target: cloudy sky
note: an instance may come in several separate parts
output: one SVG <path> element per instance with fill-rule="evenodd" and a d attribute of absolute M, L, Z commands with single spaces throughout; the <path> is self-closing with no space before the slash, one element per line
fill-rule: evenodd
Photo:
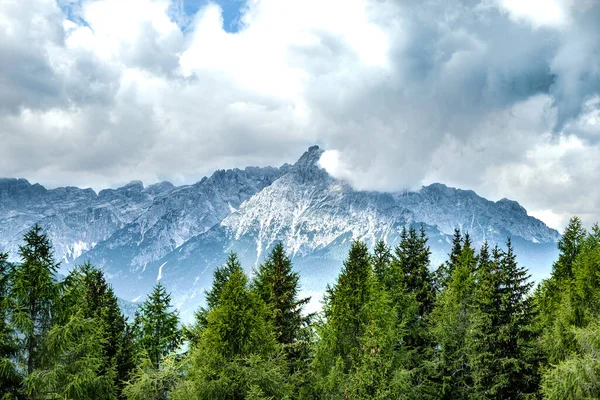
<path fill-rule="evenodd" d="M 581 216 L 587 224 L 600 220 L 600 0 L 260 0 L 210 2 L 197 0 L 0 0 L 0 176 L 23 177 L 50 187 L 65 185 L 113 187 L 137 178 L 149 183 L 167 179 L 177 184 L 194 182 L 216 169 L 292 162 L 310 145 L 317 144 L 328 150 L 321 162 L 333 175 L 348 180 L 359 189 L 382 190 L 413 189 L 435 181 L 470 189 L 493 200 L 508 196 L 553 227 L 561 227 L 573 213 Z"/>

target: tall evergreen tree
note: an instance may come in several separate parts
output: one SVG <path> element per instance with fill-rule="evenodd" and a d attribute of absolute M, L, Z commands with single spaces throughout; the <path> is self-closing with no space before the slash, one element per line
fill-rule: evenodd
<path fill-rule="evenodd" d="M 298 340 L 301 330 L 305 324 L 305 319 L 302 314 L 303 307 L 311 298 L 298 299 L 299 277 L 297 273 L 293 271 L 291 261 L 285 252 L 281 243 L 278 243 L 267 257 L 264 263 L 259 267 L 254 280 L 254 287 L 256 291 L 267 305 L 271 306 L 273 314 L 273 324 L 278 342 L 284 345 L 290 345 Z"/>
<path fill-rule="evenodd" d="M 409 377 L 399 360 L 397 349 L 404 332 L 397 320 L 397 313 L 384 284 L 377 278 L 372 270 L 371 261 L 378 257 L 371 257 L 365 244 L 357 241 L 353 243 L 347 259 L 335 285 L 328 290 L 323 312 L 325 319 L 318 327 L 318 333 L 321 339 L 317 345 L 315 358 L 313 365 L 316 376 L 316 393 L 322 398 L 395 398 L 406 394 L 409 383 Z M 390 275 L 391 266 L 379 269 L 381 279 L 388 283 L 393 282 Z M 379 254 L 385 253 L 383 246 L 379 246 Z"/>
<path fill-rule="evenodd" d="M 59 293 L 55 277 L 58 265 L 55 261 L 50 242 L 46 234 L 42 233 L 42 228 L 36 224 L 24 237 L 25 244 L 19 248 L 21 262 L 16 264 L 11 275 L 11 289 L 10 296 L 13 302 L 10 319 L 21 335 L 23 343 L 23 355 L 27 374 L 31 374 L 34 370 L 42 365 L 43 357 L 41 346 L 46 335 L 52 325 L 53 312 Z"/>
<path fill-rule="evenodd" d="M 517 264 L 510 238 L 507 242 L 507 249 L 504 253 L 495 247 L 490 261 L 485 246 L 480 254 L 475 301 L 475 309 L 469 336 L 469 348 L 475 393 L 487 398 L 512 399 L 534 394 L 537 389 L 536 361 L 534 351 L 534 340 L 533 323 L 535 315 L 530 294 L 532 285 L 525 269 Z"/>
<path fill-rule="evenodd" d="M 338 356 L 342 361 L 346 372 L 352 365 L 359 353 L 360 345 L 360 339 L 364 333 L 365 325 L 369 318 L 364 309 L 365 305 L 369 303 L 372 294 L 370 284 L 372 271 L 370 262 L 371 258 L 367 247 L 363 242 L 355 241 L 352 245 L 336 284 L 328 290 L 328 297 L 324 306 L 324 314 L 327 320 L 328 332 L 328 337 L 331 342 L 327 344 L 328 350 L 332 353 L 326 357 L 330 360 L 335 360 Z"/>
<path fill-rule="evenodd" d="M 373 260 L 372 261 L 374 274 L 381 283 L 385 285 L 386 280 L 389 278 L 390 274 L 389 270 L 390 270 L 392 262 L 392 253 L 389 247 L 383 240 L 378 240 L 374 248 Z"/>
<path fill-rule="evenodd" d="M 259 267 L 253 282 L 253 288 L 270 309 L 272 325 L 275 331 L 277 342 L 283 346 L 291 371 L 299 385 L 304 385 L 309 366 L 309 360 L 311 352 L 311 332 L 309 326 L 313 315 L 304 315 L 302 310 L 311 298 L 298 299 L 299 283 L 299 275 L 293 271 L 291 260 L 285 252 L 281 243 L 278 243 Z"/>
<path fill-rule="evenodd" d="M 177 348 L 180 342 L 179 319 L 177 312 L 172 310 L 171 298 L 165 287 L 159 282 L 154 287 L 152 291 L 148 297 L 140 307 L 140 323 L 139 342 L 141 346 L 147 353 L 155 368 L 159 368 L 160 364 L 162 358 Z"/>
<path fill-rule="evenodd" d="M 430 250 L 427 244 L 427 237 L 422 226 L 418 234 L 414 227 L 410 227 L 407 231 L 404 227 L 401 236 L 401 240 L 395 251 L 395 259 L 403 275 L 406 287 L 409 293 L 414 293 L 419 306 L 419 317 L 427 316 L 433 308 L 435 294 L 433 276 L 429 269 L 430 265 Z"/>
<path fill-rule="evenodd" d="M 4 253 L 0 253 L 0 393 L 8 395 L 16 396 L 18 388 L 20 384 L 20 375 L 15 364 L 15 360 L 18 354 L 18 342 L 15 330 L 9 320 L 9 313 L 12 308 L 12 300 L 9 295 L 9 279 L 10 265 L 8 262 L 8 254 Z"/>
<path fill-rule="evenodd" d="M 247 277 L 242 269 L 237 267 L 238 263 L 231 263 L 233 267 L 225 274 L 215 273 L 213 289 L 218 286 L 218 297 L 204 316 L 204 326 L 199 332 L 199 337 L 187 356 L 188 372 L 183 382 L 173 393 L 174 399 L 244 399 L 253 396 L 260 398 L 284 398 L 292 393 L 287 378 L 288 370 L 279 345 L 276 340 L 269 308 L 255 291 L 249 288 Z M 236 258 L 230 254 L 229 261 Z"/>
<path fill-rule="evenodd" d="M 236 253 L 230 252 L 224 265 L 217 267 L 213 273 L 213 280 L 210 290 L 205 292 L 205 298 L 206 306 L 200 308 L 196 312 L 194 325 L 185 328 L 184 333 L 188 340 L 195 342 L 199 336 L 201 331 L 207 325 L 207 314 L 218 305 L 220 294 L 231 275 L 235 272 L 243 271 L 243 270 Z"/>
<path fill-rule="evenodd" d="M 430 263 L 430 250 L 427 244 L 427 238 L 422 226 L 419 233 L 411 226 L 408 230 L 403 229 L 400 242 L 394 252 L 393 269 L 397 268 L 403 279 L 405 291 L 409 296 L 406 309 L 402 310 L 404 314 L 402 318 L 406 331 L 402 341 L 405 357 L 405 368 L 410 371 L 415 394 L 413 398 L 426 398 L 435 397 L 436 388 L 434 388 L 431 379 L 431 373 L 435 343 L 430 334 L 430 314 L 434 305 L 436 292 L 433 273 L 429 271 Z"/>
<path fill-rule="evenodd" d="M 431 315 L 433 336 L 437 339 L 439 347 L 439 372 L 441 376 L 441 383 L 440 394 L 443 399 L 468 399 L 471 393 L 472 383 L 470 367 L 466 342 L 466 336 L 470 327 L 472 310 L 477 259 L 468 234 L 466 234 L 460 250 L 460 253 L 453 262 L 447 285 L 444 291 L 438 296 L 435 308 Z"/>
<path fill-rule="evenodd" d="M 437 291 L 441 291 L 447 287 L 451 279 L 452 274 L 457 265 L 462 252 L 462 246 L 463 238 L 459 229 L 455 227 L 451 251 L 448 260 L 442 264 L 435 272 L 435 284 Z"/>

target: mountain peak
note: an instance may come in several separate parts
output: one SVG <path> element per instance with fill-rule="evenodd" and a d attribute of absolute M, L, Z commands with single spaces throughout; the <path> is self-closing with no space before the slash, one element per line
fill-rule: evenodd
<path fill-rule="evenodd" d="M 308 148 L 308 149 L 299 159 L 293 166 L 305 166 L 309 167 L 315 165 L 319 160 L 324 151 L 319 146 L 315 145 Z"/>
<path fill-rule="evenodd" d="M 324 151 L 315 145 L 310 147 L 299 159 L 293 166 L 291 170 L 300 180 L 302 182 L 310 181 L 328 176 L 327 172 L 322 168 L 320 167 L 318 163 Z"/>

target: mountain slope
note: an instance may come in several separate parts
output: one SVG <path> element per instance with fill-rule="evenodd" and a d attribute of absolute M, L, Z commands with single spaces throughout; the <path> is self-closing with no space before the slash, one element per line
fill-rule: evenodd
<path fill-rule="evenodd" d="M 292 256 L 306 292 L 318 294 L 337 275 L 353 239 L 362 239 L 372 246 L 380 237 L 393 246 L 398 242 L 401 230 L 409 226 L 425 228 L 431 248 L 433 268 L 446 258 L 455 226 L 468 231 L 477 245 L 485 241 L 503 244 L 507 237 L 512 237 L 520 262 L 530 267 L 535 279 L 543 278 L 555 256 L 558 233 L 531 216 L 516 202 L 505 199 L 495 202 L 484 199 L 472 191 L 451 188 L 441 184 L 433 184 L 412 192 L 386 193 L 354 190 L 351 186 L 330 176 L 318 163 L 323 151 L 314 145 L 292 166 L 220 170 L 192 185 L 176 187 L 166 181 L 146 188 L 138 181 L 120 188 L 99 191 L 69 187 L 49 190 L 21 179 L 0 179 L 0 251 L 9 251 L 14 260 L 23 234 L 36 222 L 45 228 L 53 242 L 58 259 L 66 263 L 90 261 L 103 268 L 119 296 L 130 301 L 142 298 L 159 279 L 166 284 L 185 317 L 202 302 L 203 292 L 210 284 L 214 268 L 223 263 L 229 250 L 237 252 L 245 268 L 250 270 L 259 263 L 277 242 L 281 241 Z"/>
<path fill-rule="evenodd" d="M 159 278 L 178 293 L 177 301 L 196 307 L 201 291 L 210 284 L 213 269 L 223 262 L 227 252 L 236 251 L 246 268 L 254 267 L 277 242 L 282 242 L 300 271 L 304 288 L 309 291 L 320 292 L 337 274 L 352 240 L 357 237 L 371 245 L 381 237 L 392 246 L 398 242 L 401 229 L 406 226 L 424 227 L 428 235 L 434 266 L 446 258 L 454 226 L 470 232 L 476 244 L 486 241 L 502 244 L 510 235 L 522 260 L 537 271 L 548 266 L 554 256 L 559 234 L 531 216 L 516 202 L 504 199 L 497 202 L 488 201 L 472 192 L 450 188 L 440 184 L 427 186 L 416 192 L 384 193 L 353 190 L 348 184 L 330 177 L 317 163 L 323 151 L 313 146 L 286 173 L 245 202 L 240 207 L 207 232 L 196 236 L 151 265 L 139 279 L 141 288 Z"/>
<path fill-rule="evenodd" d="M 82 256 L 76 261 L 92 260 L 95 264 L 104 268 L 113 276 L 122 270 L 143 271 L 147 264 L 159 259 L 192 237 L 206 231 L 239 207 L 241 203 L 265 187 L 269 185 L 288 168 L 284 165 L 281 169 L 272 167 L 262 168 L 249 167 L 245 169 L 221 170 L 193 185 L 178 187 L 154 198 L 152 203 L 145 212 L 115 232 Z"/>

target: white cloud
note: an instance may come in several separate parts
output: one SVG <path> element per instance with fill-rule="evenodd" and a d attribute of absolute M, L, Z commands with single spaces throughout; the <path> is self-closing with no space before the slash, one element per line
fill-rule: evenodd
<path fill-rule="evenodd" d="M 173 18 L 172 3 L 166 0 L 92 0 L 71 4 L 71 19 L 51 0 L 9 0 L 0 3 L 0 136 L 0 175 L 25 177 L 49 185 L 113 186 L 134 179 L 192 182 L 217 168 L 288 163 L 314 142 L 329 149 L 320 161 L 332 174 L 366 190 L 400 190 L 435 181 L 473 189 L 491 198 L 512 197 L 554 225 L 574 212 L 591 221 L 600 219 L 600 191 L 595 184 L 600 178 L 600 72 L 599 5 L 589 1 L 548 0 L 543 5 L 533 1 L 491 0 L 474 5 L 459 1 L 436 2 L 349 0 L 250 0 L 243 10 L 239 33 L 225 32 L 220 8 L 212 3 L 200 9 L 183 30 Z"/>
<path fill-rule="evenodd" d="M 543 26 L 558 27 L 563 27 L 571 22 L 571 8 L 574 4 L 574 0 L 499 0 L 500 6 L 506 10 L 512 18 L 519 21 L 524 20 L 531 23 L 536 28 Z"/>

